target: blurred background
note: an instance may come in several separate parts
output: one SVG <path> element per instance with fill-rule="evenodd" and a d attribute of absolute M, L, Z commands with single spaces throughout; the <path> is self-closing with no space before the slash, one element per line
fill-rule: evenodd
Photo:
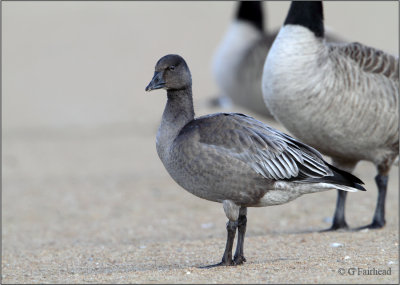
<path fill-rule="evenodd" d="M 152 76 L 155 63 L 162 56 L 169 53 L 178 53 L 186 59 L 193 73 L 195 97 L 197 101 L 217 92 L 210 70 L 212 56 L 224 34 L 236 9 L 235 2 L 226 1 L 198 2 L 104 2 L 60 2 L 37 1 L 19 3 L 3 2 L 3 18 L 2 22 L 3 42 L 3 131 L 7 132 L 16 129 L 75 127 L 93 127 L 121 123 L 139 124 L 159 119 L 165 100 L 156 94 L 145 94 L 144 88 Z M 394 1 L 364 1 L 325 2 L 325 22 L 328 28 L 349 41 L 356 41 L 379 48 L 394 54 L 398 54 L 398 3 Z M 279 28 L 283 22 L 289 6 L 288 0 L 264 4 L 266 15 L 265 23 L 271 29 Z"/>
<path fill-rule="evenodd" d="M 112 245 L 142 247 L 151 242 L 216 237 L 225 239 L 225 218 L 221 205 L 201 200 L 184 191 L 169 177 L 156 153 L 155 136 L 166 101 L 165 90 L 147 93 L 143 90 L 152 77 L 156 60 L 169 53 L 177 53 L 185 58 L 192 72 L 195 110 L 197 116 L 222 110 L 208 105 L 208 100 L 219 93 L 211 73 L 212 57 L 236 11 L 236 3 L 229 1 L 179 2 L 101 1 L 97 2 L 7 1 L 2 4 L 2 178 L 3 273 L 13 281 L 31 281 L 32 270 L 23 278 L 26 268 L 56 260 L 50 254 L 44 262 L 42 254 L 44 249 L 56 251 L 62 248 Z M 324 1 L 325 24 L 327 28 L 348 41 L 357 41 L 397 55 L 399 48 L 399 5 L 397 1 Z M 336 192 L 315 194 L 313 199 L 303 197 L 282 207 L 250 210 L 248 231 L 250 236 L 269 232 L 328 227 L 335 207 Z M 376 201 L 375 170 L 371 164 L 362 162 L 354 172 L 367 183 L 368 193 L 349 195 L 347 206 L 348 222 L 353 226 L 366 224 L 371 220 Z M 290 1 L 264 2 L 265 24 L 270 30 L 279 28 L 284 21 Z M 394 167 L 391 173 L 387 204 L 388 225 L 397 226 L 398 168 Z M 72 249 L 64 251 L 59 260 L 76 260 Z M 249 111 L 233 106 L 229 111 L 236 111 L 255 116 Z M 284 131 L 276 122 L 263 121 Z"/>

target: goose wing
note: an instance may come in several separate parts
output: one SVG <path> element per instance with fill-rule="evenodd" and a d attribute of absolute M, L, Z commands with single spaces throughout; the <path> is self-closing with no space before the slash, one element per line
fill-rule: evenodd
<path fill-rule="evenodd" d="M 232 113 L 224 113 L 201 117 L 193 121 L 182 130 L 181 134 L 186 132 L 195 131 L 200 143 L 204 145 L 208 148 L 218 152 L 225 156 L 233 157 L 247 164 L 256 172 L 265 178 L 276 180 L 303 180 L 309 178 L 317 178 L 334 175 L 328 166 L 327 166 L 319 152 L 312 148 L 279 131 L 274 129 L 251 117 L 242 114 Z"/>
<path fill-rule="evenodd" d="M 387 77 L 398 81 L 399 75 L 399 62 L 398 58 L 385 52 L 381 50 L 377 49 L 361 44 L 357 42 L 345 44 L 328 44 L 331 52 L 336 53 L 343 57 L 343 56 L 352 60 L 360 67 L 363 71 L 371 73 L 381 74 Z"/>

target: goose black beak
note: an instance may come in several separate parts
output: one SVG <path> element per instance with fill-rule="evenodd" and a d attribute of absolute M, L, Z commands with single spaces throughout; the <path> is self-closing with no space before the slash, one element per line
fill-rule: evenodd
<path fill-rule="evenodd" d="M 165 87 L 165 82 L 163 78 L 163 73 L 161 72 L 155 72 L 153 77 L 149 84 L 148 85 L 145 89 L 145 91 L 150 91 L 163 88 Z"/>

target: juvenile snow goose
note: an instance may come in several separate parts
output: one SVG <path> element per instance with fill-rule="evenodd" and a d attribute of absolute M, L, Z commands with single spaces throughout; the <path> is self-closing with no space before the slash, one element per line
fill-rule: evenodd
<path fill-rule="evenodd" d="M 265 61 L 263 76 L 263 94 L 265 102 L 277 120 L 299 139 L 331 157 L 336 167 L 352 172 L 358 161 L 365 160 L 370 161 L 376 165 L 378 173 L 375 179 L 379 193 L 372 224 L 358 228 L 381 228 L 385 225 L 384 208 L 389 170 L 399 151 L 398 115 L 399 83 L 399 58 L 360 43 L 338 44 L 326 43 L 324 39 L 323 8 L 321 1 L 304 2 L 293 1 L 284 24 L 274 42 Z M 348 228 L 344 214 L 346 192 L 339 191 L 335 213 L 331 230 Z"/>
<path fill-rule="evenodd" d="M 168 98 L 156 139 L 157 152 L 168 173 L 180 186 L 198 197 L 223 204 L 224 211 L 228 219 L 226 248 L 221 262 L 211 266 L 241 264 L 246 260 L 243 253 L 243 247 L 246 224 L 247 207 L 258 207 L 282 204 L 290 201 L 304 194 L 333 189 L 348 191 L 366 190 L 361 186 L 363 182 L 356 177 L 325 162 L 319 152 L 287 135 L 276 130 L 251 117 L 236 113 L 219 113 L 195 118 L 192 96 L 192 85 L 191 74 L 185 61 L 180 55 L 166 55 L 157 62 L 153 78 L 146 88 L 146 91 L 163 88 L 167 90 Z M 238 241 L 235 255 L 232 261 L 232 248 L 236 230 L 238 228 Z"/>
<path fill-rule="evenodd" d="M 235 105 L 243 107 L 262 116 L 270 119 L 273 118 L 271 114 L 263 100 L 261 85 L 263 69 L 266 57 L 271 46 L 279 30 L 270 30 L 264 23 L 264 15 L 263 6 L 261 1 L 239 1 L 235 18 L 228 28 L 227 32 L 218 47 L 214 55 L 212 65 L 213 76 L 221 94 L 218 100 L 223 101 L 223 98 L 230 98 Z M 331 33 L 327 35 L 327 41 L 343 41 L 338 37 Z"/>

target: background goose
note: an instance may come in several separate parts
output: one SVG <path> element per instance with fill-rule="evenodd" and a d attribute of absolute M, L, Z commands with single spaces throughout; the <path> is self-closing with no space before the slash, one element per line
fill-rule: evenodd
<path fill-rule="evenodd" d="M 268 118 L 273 118 L 263 100 L 261 85 L 264 63 L 269 50 L 279 30 L 269 31 L 265 26 L 263 6 L 261 1 L 241 1 L 237 3 L 238 6 L 235 18 L 229 27 L 223 39 L 215 52 L 212 67 L 213 75 L 220 90 L 222 97 L 217 98 L 219 102 L 226 100 L 225 98 L 229 98 L 237 105 Z M 342 41 L 338 36 L 327 34 L 327 41 Z"/>
<path fill-rule="evenodd" d="M 325 162 L 318 151 L 246 115 L 235 113 L 220 113 L 194 118 L 191 75 L 185 60 L 178 55 L 166 55 L 157 62 L 153 78 L 146 88 L 146 91 L 163 88 L 167 90 L 168 99 L 157 135 L 156 142 L 157 153 L 171 177 L 182 187 L 198 197 L 223 204 L 224 211 L 228 219 L 226 248 L 221 263 L 212 266 L 242 264 L 245 260 L 243 247 L 246 224 L 247 207 L 256 207 L 276 205 L 288 202 L 304 194 L 333 189 L 348 191 L 366 190 L 361 186 L 363 182 L 356 177 Z M 236 230 L 238 228 L 238 240 L 235 255 L 232 261 L 232 248 Z"/>
<path fill-rule="evenodd" d="M 263 93 L 265 102 L 277 120 L 299 139 L 321 151 L 332 158 L 334 165 L 350 172 L 354 169 L 358 161 L 363 160 L 371 161 L 377 166 L 378 174 L 375 179 L 379 190 L 377 205 L 372 223 L 367 228 L 379 228 L 385 226 L 384 208 L 389 169 L 398 154 L 399 147 L 398 120 L 399 77 L 398 58 L 379 50 L 358 43 L 342 44 L 326 43 L 324 39 L 323 9 L 321 1 L 305 2 L 292 2 L 284 24 L 274 42 L 265 61 L 263 77 Z M 335 215 L 331 229 L 347 228 L 344 213 L 346 193 L 339 190 Z"/>
<path fill-rule="evenodd" d="M 266 117 L 272 118 L 272 116 L 266 107 L 263 101 L 261 89 L 260 90 L 263 65 L 269 49 L 278 31 L 270 33 L 264 31 L 264 20 L 262 3 L 259 1 L 240 1 L 237 8 L 236 17 L 229 27 L 223 39 L 215 52 L 212 67 L 213 75 L 220 91 L 223 97 L 231 99 L 234 104 L 241 106 Z"/>

